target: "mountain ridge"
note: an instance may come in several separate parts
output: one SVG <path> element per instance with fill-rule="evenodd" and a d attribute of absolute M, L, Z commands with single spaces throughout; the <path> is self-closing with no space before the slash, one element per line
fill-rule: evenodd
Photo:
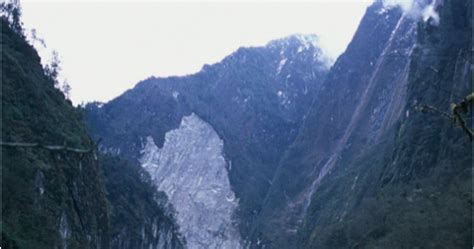
<path fill-rule="evenodd" d="M 224 141 L 224 149 L 227 163 L 232 164 L 232 169 L 229 174 L 231 184 L 241 204 L 237 212 L 243 219 L 240 230 L 243 231 L 245 226 L 249 226 L 253 212 L 258 208 L 260 197 L 268 186 L 267 178 L 271 177 L 276 160 L 273 155 L 278 155 L 293 138 L 299 123 L 303 118 L 315 92 L 318 91 L 319 82 L 324 78 L 328 67 L 320 60 L 321 49 L 311 46 L 297 52 L 303 43 L 298 40 L 292 40 L 287 44 L 249 48 L 241 48 L 218 63 L 204 68 L 200 73 L 184 77 L 151 78 L 136 85 L 134 89 L 127 91 L 123 95 L 99 108 L 95 105 L 86 106 L 87 116 L 87 124 L 92 134 L 97 138 L 102 137 L 105 148 L 114 151 L 120 151 L 122 155 L 136 161 L 140 158 L 140 152 L 146 137 L 151 136 L 160 149 L 164 145 L 164 133 L 177 128 L 183 117 L 195 112 L 201 119 L 210 124 Z M 253 174 L 251 169 L 259 165 L 259 174 Z M 260 186 L 257 193 L 253 186 Z"/>

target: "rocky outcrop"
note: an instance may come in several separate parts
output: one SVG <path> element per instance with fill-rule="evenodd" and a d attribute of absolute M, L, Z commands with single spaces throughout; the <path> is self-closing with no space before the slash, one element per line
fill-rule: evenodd
<path fill-rule="evenodd" d="M 163 147 L 158 149 L 151 135 L 147 137 L 141 160 L 142 167 L 151 175 L 153 182 L 159 191 L 166 193 L 172 206 L 175 210 L 180 232 L 184 237 L 187 243 L 187 248 L 194 249 L 237 249 L 242 247 L 237 225 L 233 220 L 234 213 L 238 204 L 228 178 L 228 167 L 224 157 L 223 150 L 224 142 L 209 124 L 205 122 L 193 113 L 183 118 L 179 127 L 166 133 Z"/>

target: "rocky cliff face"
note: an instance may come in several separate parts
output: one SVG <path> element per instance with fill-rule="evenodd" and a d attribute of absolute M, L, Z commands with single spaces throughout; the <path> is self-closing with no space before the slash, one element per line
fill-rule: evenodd
<path fill-rule="evenodd" d="M 335 166 L 346 159 L 343 155 L 362 153 L 367 146 L 375 144 L 389 127 L 400 117 L 404 103 L 409 65 L 409 58 L 415 45 L 416 25 L 413 20 L 404 16 L 399 9 L 385 9 L 382 3 L 375 3 L 367 11 L 352 41 L 345 52 L 335 63 L 315 100 L 302 129 L 294 144 L 286 153 L 273 180 L 273 188 L 269 191 L 261 218 L 261 224 L 256 227 L 255 240 L 261 240 L 273 248 L 290 247 L 293 242 L 287 238 L 294 238 L 311 202 L 311 198 L 317 191 L 322 180 L 329 175 Z"/>
<path fill-rule="evenodd" d="M 228 173 L 230 169 L 225 160 L 223 152 L 223 142 L 211 126 L 194 114 L 183 117 L 179 127 L 166 133 L 163 148 L 158 148 L 154 142 L 152 137 L 148 137 L 140 160 L 144 169 L 149 172 L 157 189 L 166 193 L 176 212 L 176 217 L 181 233 L 186 239 L 187 247 L 191 249 L 226 249 L 233 249 L 242 248 L 242 242 L 238 230 L 237 223 L 233 221 L 234 212 L 238 204 L 229 182 Z"/>
<path fill-rule="evenodd" d="M 229 181 L 236 196 L 240 201 L 236 212 L 239 219 L 239 230 L 246 234 L 254 218 L 258 214 L 261 203 L 269 186 L 279 160 L 283 152 L 296 135 L 299 127 L 328 69 L 328 62 L 321 50 L 317 46 L 317 36 L 297 35 L 274 41 L 263 47 L 241 48 L 215 65 L 206 65 L 199 73 L 185 77 L 151 78 L 139 83 L 136 87 L 102 106 L 91 104 L 86 107 L 88 127 L 94 136 L 103 138 L 103 149 L 137 161 L 142 157 L 141 152 L 147 137 L 151 137 L 158 148 L 164 148 L 166 134 L 170 131 L 178 128 L 182 119 L 193 112 L 202 120 L 210 125 L 224 142 L 223 148 L 229 169 Z"/>
<path fill-rule="evenodd" d="M 468 180 L 471 176 L 472 164 L 468 138 L 448 120 L 436 115 L 426 116 L 418 110 L 421 103 L 430 103 L 448 112 L 449 102 L 468 94 L 471 84 L 472 66 L 468 52 L 472 44 L 469 30 L 472 26 L 472 1 L 446 1 L 433 4 L 440 17 L 440 23 L 429 19 L 417 20 L 395 8 L 387 9 L 379 2 L 369 8 L 352 42 L 331 70 L 299 135 L 282 161 L 272 190 L 267 198 L 267 207 L 263 211 L 261 225 L 256 228 L 256 237 L 260 247 L 273 248 L 394 248 L 436 247 L 462 248 L 471 246 L 470 207 L 472 201 Z M 431 2 L 421 2 L 421 7 Z"/>

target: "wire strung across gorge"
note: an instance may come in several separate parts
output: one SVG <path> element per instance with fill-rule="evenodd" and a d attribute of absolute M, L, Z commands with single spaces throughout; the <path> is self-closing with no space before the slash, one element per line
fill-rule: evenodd
<path fill-rule="evenodd" d="M 95 143 L 93 147 L 92 147 L 88 149 L 78 148 L 69 147 L 65 145 L 45 145 L 38 143 L 13 142 L 8 142 L 0 141 L 0 146 L 7 147 L 22 147 L 37 148 L 44 149 L 52 151 L 66 151 L 76 153 L 85 154 L 93 152 L 95 150 L 93 149 L 96 145 Z"/>

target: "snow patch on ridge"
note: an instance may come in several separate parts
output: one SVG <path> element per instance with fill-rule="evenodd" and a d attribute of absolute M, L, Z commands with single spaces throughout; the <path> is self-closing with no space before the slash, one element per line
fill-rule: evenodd
<path fill-rule="evenodd" d="M 318 36 L 313 34 L 296 34 L 295 36 L 301 43 L 304 47 L 305 49 L 309 49 L 311 47 L 319 47 L 320 45 Z"/>
<path fill-rule="evenodd" d="M 281 71 L 285 65 L 287 60 L 288 59 L 284 58 L 280 60 L 277 70 L 277 74 L 278 76 L 281 72 Z"/>
<path fill-rule="evenodd" d="M 223 141 L 209 124 L 205 122 L 193 113 L 183 118 L 179 127 L 166 133 L 163 148 L 158 148 L 151 136 L 147 137 L 147 142 L 142 151 L 141 164 L 143 168 L 149 172 L 157 189 L 165 192 L 176 211 L 176 217 L 181 233 L 185 238 L 189 249 L 237 249 L 242 248 L 240 236 L 235 223 L 232 218 L 238 203 L 231 188 L 228 176 L 227 165 L 223 155 Z"/>
<path fill-rule="evenodd" d="M 175 91 L 174 92 L 173 90 L 172 95 L 175 100 L 178 100 L 179 94 L 179 92 Z"/>
<path fill-rule="evenodd" d="M 443 4 L 443 0 L 381 0 L 386 8 L 392 8 L 397 7 L 401 8 L 405 15 L 416 21 L 421 20 L 425 22 L 429 22 L 433 25 L 438 25 L 440 21 L 440 17 L 436 10 L 437 7 Z M 382 10 L 385 11 L 384 7 Z"/>

